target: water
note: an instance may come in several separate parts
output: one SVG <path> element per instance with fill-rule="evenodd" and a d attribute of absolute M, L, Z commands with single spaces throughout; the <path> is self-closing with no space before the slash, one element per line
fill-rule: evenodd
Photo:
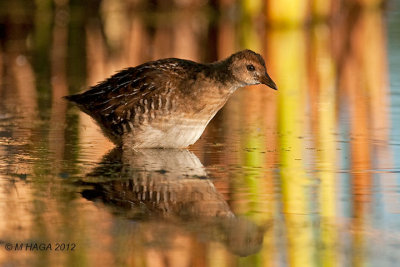
<path fill-rule="evenodd" d="M 230 9 L 218 17 L 207 4 L 198 2 L 196 8 L 179 7 L 175 13 L 164 7 L 149 13 L 147 7 L 129 9 L 118 1 L 104 1 L 99 8 L 55 2 L 54 21 L 43 4 L 32 14 L 22 1 L 17 1 L 13 18 L 2 15 L 0 53 L 0 255 L 1 266 L 323 266 L 398 266 L 400 244 L 400 162 L 399 103 L 400 42 L 398 2 L 390 2 L 388 12 L 376 10 L 341 15 L 334 24 L 319 23 L 306 28 L 263 28 L 257 18 L 249 22 L 236 16 L 235 9 Z M 188 150 L 155 150 L 121 151 L 104 138 L 92 120 L 62 99 L 63 95 L 79 91 L 105 78 L 119 69 L 153 59 L 172 56 L 204 61 L 220 59 L 244 47 L 255 49 L 266 58 L 268 70 L 279 87 L 277 92 L 260 85 L 238 90 L 211 122 L 200 140 Z"/>

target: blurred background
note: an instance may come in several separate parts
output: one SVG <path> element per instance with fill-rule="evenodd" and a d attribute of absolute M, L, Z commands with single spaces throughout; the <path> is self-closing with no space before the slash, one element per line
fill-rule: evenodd
<path fill-rule="evenodd" d="M 400 55 L 400 0 L 121 0 L 16 0 L 0 2 L 0 219 L 0 266 L 305 266 L 396 266 L 400 260 L 400 135 Z M 200 140 L 187 151 L 176 153 L 148 153 L 128 155 L 113 148 L 90 118 L 62 99 L 64 95 L 80 92 L 124 68 L 159 58 L 175 57 L 204 62 L 218 61 L 245 47 L 258 52 L 265 58 L 268 71 L 280 90 L 274 91 L 260 85 L 239 89 L 210 123 Z M 6 251 L 5 243 L 53 243 L 52 251 Z M 76 243 L 75 251 L 54 251 L 56 242 Z"/>

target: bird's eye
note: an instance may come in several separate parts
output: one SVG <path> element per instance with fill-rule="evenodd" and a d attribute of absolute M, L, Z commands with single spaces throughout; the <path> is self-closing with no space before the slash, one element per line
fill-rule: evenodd
<path fill-rule="evenodd" d="M 251 64 L 246 66 L 248 71 L 255 71 L 255 67 Z"/>

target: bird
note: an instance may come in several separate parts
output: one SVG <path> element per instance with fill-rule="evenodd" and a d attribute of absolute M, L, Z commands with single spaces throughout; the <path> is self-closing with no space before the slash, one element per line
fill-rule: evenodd
<path fill-rule="evenodd" d="M 264 59 L 261 55 L 251 50 L 247 49 L 235 53 L 225 59 L 210 63 L 198 63 L 190 60 L 174 58 L 167 58 L 147 62 L 137 66 L 124 69 L 82 93 L 65 96 L 66 99 L 76 104 L 80 109 L 94 119 L 107 137 L 119 147 L 136 149 L 141 148 L 187 148 L 198 140 L 213 117 L 224 105 L 232 94 L 239 88 L 250 85 L 264 84 L 273 89 L 277 90 L 277 86 L 268 74 Z"/>

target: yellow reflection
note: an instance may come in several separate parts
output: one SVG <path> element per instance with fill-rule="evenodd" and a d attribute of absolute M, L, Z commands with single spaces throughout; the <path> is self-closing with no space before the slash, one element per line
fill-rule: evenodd
<path fill-rule="evenodd" d="M 271 247 L 273 246 L 274 240 L 273 230 L 269 228 L 272 224 L 276 210 L 276 199 L 274 199 L 274 193 L 275 185 L 273 172 L 268 172 L 268 152 L 270 147 L 276 147 L 273 143 L 274 139 L 267 139 L 268 135 L 268 126 L 274 127 L 270 120 L 264 118 L 272 99 L 267 97 L 270 90 L 259 86 L 249 88 L 244 92 L 243 103 L 253 103 L 249 105 L 244 104 L 245 108 L 242 113 L 245 131 L 242 144 L 243 149 L 241 165 L 246 167 L 245 175 L 240 179 L 244 179 L 245 188 L 248 188 L 248 192 L 246 206 L 242 206 L 240 212 L 245 211 L 247 216 L 249 217 L 259 225 L 263 225 L 267 230 L 264 235 L 264 245 L 261 253 L 243 261 L 244 265 L 261 266 L 261 261 L 266 267 L 269 262 L 272 263 L 275 256 L 274 251 Z"/>
<path fill-rule="evenodd" d="M 243 48 L 251 49 L 255 51 L 260 51 L 261 47 L 261 37 L 255 26 L 254 22 L 258 16 L 261 12 L 261 1 L 256 1 L 242 0 L 243 14 L 242 13 L 243 18 L 240 24 L 240 30 L 241 44 Z"/>
<path fill-rule="evenodd" d="M 282 0 L 278 1 L 266 1 L 266 11 L 269 22 L 273 24 L 296 25 L 304 23 L 307 13 L 307 5 L 308 5 L 307 1 L 303 0 L 291 1 L 293 0 Z"/>
<path fill-rule="evenodd" d="M 271 67 L 273 71 L 272 75 L 279 86 L 278 103 L 279 121 L 278 125 L 280 136 L 279 136 L 281 172 L 281 186 L 283 202 L 283 208 L 287 224 L 288 260 L 291 266 L 313 266 L 313 256 L 315 248 L 312 238 L 312 226 L 309 214 L 310 210 L 309 193 L 307 189 L 309 182 L 303 164 L 303 142 L 305 110 L 305 104 L 304 97 L 306 72 L 305 59 L 305 53 L 306 49 L 304 32 L 299 29 L 283 30 L 284 31 L 271 30 L 268 36 L 269 46 L 268 56 Z"/>
<path fill-rule="evenodd" d="M 332 1 L 330 0 L 312 0 L 311 3 L 312 15 L 317 18 L 327 18 L 332 11 Z"/>
<path fill-rule="evenodd" d="M 207 262 L 207 266 L 214 267 L 220 267 L 229 266 L 229 259 L 225 248 L 220 245 L 221 244 L 215 243 L 211 243 L 208 245 Z"/>
<path fill-rule="evenodd" d="M 311 94 L 316 94 L 313 98 L 315 107 L 313 120 L 317 124 L 313 131 L 316 135 L 317 159 L 316 166 L 319 171 L 318 176 L 320 181 L 319 192 L 319 212 L 321 217 L 320 242 L 324 245 L 319 254 L 320 264 L 323 266 L 336 266 L 336 256 L 334 248 L 337 237 L 335 226 L 336 207 L 335 203 L 336 197 L 335 177 L 336 157 L 335 134 L 336 124 L 336 94 L 334 64 L 330 49 L 330 29 L 325 25 L 319 25 L 314 28 L 312 33 L 311 60 L 311 71 L 314 73 Z"/>

